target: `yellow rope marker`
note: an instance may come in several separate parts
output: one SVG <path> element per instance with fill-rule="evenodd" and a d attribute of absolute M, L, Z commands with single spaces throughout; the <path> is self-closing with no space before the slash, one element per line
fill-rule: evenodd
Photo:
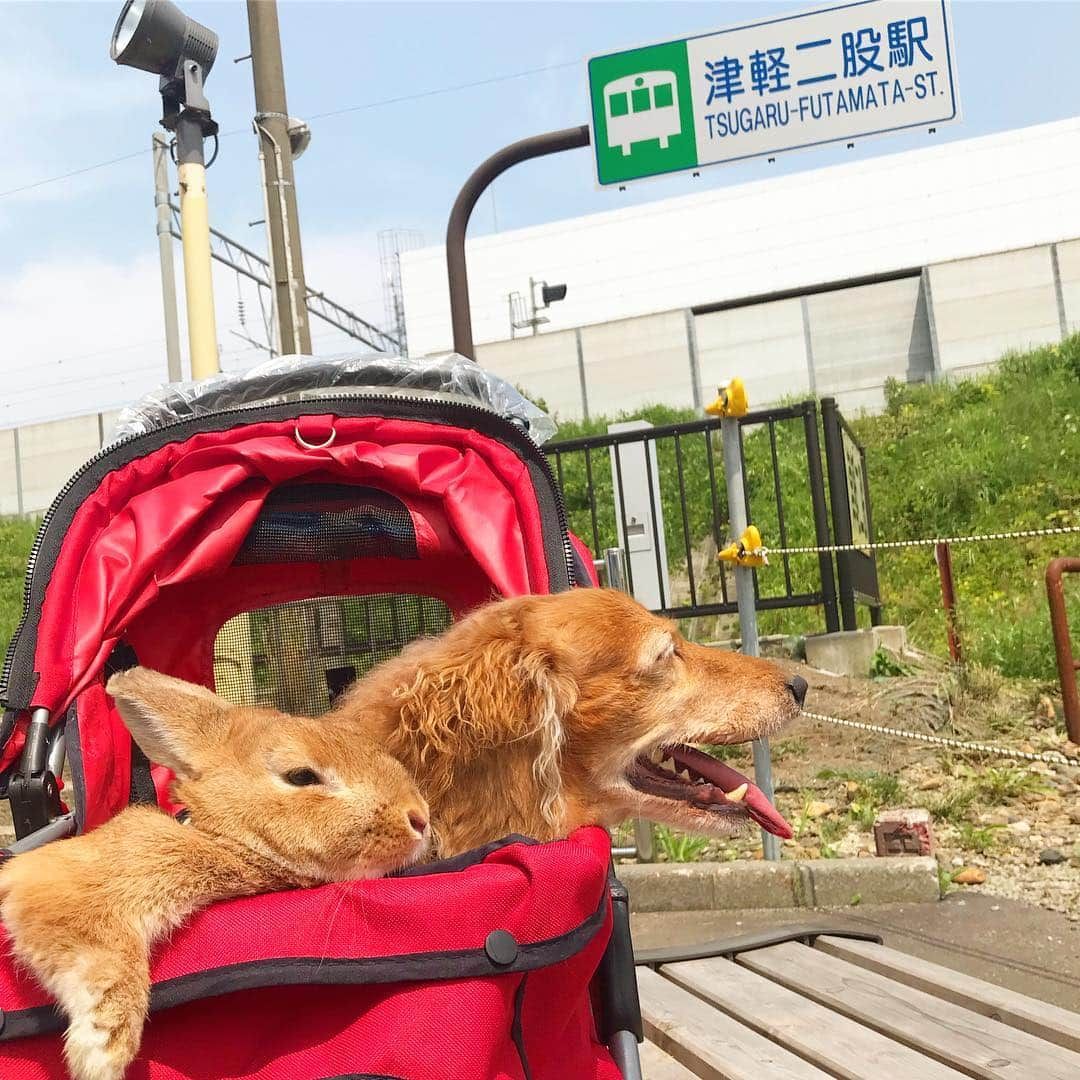
<path fill-rule="evenodd" d="M 748 399 L 743 381 L 739 378 L 733 378 L 729 383 L 718 388 L 718 396 L 714 402 L 704 408 L 707 415 L 725 417 L 742 417 L 748 412 Z"/>
<path fill-rule="evenodd" d="M 768 561 L 757 526 L 749 525 L 738 541 L 734 541 L 718 553 L 717 558 L 747 568 L 763 567 L 768 565 Z"/>

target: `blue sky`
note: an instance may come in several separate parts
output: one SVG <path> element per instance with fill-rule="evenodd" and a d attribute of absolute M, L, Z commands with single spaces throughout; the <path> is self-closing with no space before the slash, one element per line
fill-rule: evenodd
<path fill-rule="evenodd" d="M 375 232 L 391 226 L 419 230 L 428 243 L 440 243 L 450 203 L 464 178 L 489 152 L 522 136 L 586 121 L 583 58 L 590 53 L 671 38 L 799 9 L 799 3 L 330 3 L 281 0 L 280 9 L 290 113 L 311 120 L 313 143 L 296 168 L 309 283 L 377 321 L 382 317 Z M 0 2 L 0 38 L 20 45 L 0 71 L 0 147 L 0 326 L 6 331 L 0 369 L 8 390 L 0 399 L 0 426 L 118 403 L 154 385 L 163 369 L 149 143 L 158 115 L 156 79 L 111 63 L 106 48 L 120 3 Z M 964 122 L 939 131 L 936 140 L 964 138 L 1076 114 L 1075 42 L 1080 39 L 1080 3 L 956 1 L 953 14 Z M 580 151 L 520 167 L 499 180 L 474 217 L 474 234 L 529 225 L 927 144 L 928 135 L 915 134 L 799 153 L 771 164 L 756 161 L 653 182 L 621 193 L 594 190 L 589 153 Z M 219 32 L 222 46 L 206 90 L 225 135 L 208 183 L 214 225 L 261 251 L 265 234 L 247 223 L 263 216 L 255 144 L 248 131 L 253 105 L 250 64 L 231 62 L 248 51 L 245 7 L 236 2 L 184 4 L 185 11 Z M 217 281 L 219 326 L 226 367 L 250 364 L 257 357 L 228 331 L 237 329 L 235 281 L 223 274 Z M 49 184 L 52 177 L 130 154 L 125 160 Z M 537 69 L 533 74 L 444 93 L 430 92 Z M 319 335 L 316 348 L 337 348 L 342 339 Z M 256 298 L 246 290 L 249 325 Z"/>

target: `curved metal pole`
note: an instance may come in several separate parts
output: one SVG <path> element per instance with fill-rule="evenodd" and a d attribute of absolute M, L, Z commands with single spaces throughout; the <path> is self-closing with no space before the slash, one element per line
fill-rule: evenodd
<path fill-rule="evenodd" d="M 472 211 L 481 196 L 495 179 L 512 166 L 527 160 L 590 145 L 589 126 L 583 125 L 527 138 L 506 146 L 491 156 L 474 171 L 465 183 L 454 202 L 447 226 L 446 249 L 454 351 L 475 361 L 465 253 L 465 237 Z"/>

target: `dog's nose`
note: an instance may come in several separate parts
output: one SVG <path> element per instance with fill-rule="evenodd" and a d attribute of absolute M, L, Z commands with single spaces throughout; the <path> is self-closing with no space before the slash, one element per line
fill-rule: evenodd
<path fill-rule="evenodd" d="M 418 811 L 411 809 L 408 813 L 408 818 L 410 826 L 421 836 L 425 834 L 428 824 L 426 817 Z"/>
<path fill-rule="evenodd" d="M 798 705 L 802 707 L 804 703 L 808 686 L 807 681 L 799 675 L 795 675 L 788 681 L 787 686 Z"/>

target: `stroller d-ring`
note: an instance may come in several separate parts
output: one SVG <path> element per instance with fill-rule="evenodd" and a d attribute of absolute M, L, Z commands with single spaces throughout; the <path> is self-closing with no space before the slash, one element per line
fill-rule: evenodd
<path fill-rule="evenodd" d="M 299 425 L 294 425 L 294 435 L 297 443 L 305 449 L 314 450 L 326 449 L 334 443 L 336 436 L 336 428 L 331 428 L 330 433 L 324 442 L 317 444 L 313 444 L 307 441 L 301 434 L 299 429 Z"/>

